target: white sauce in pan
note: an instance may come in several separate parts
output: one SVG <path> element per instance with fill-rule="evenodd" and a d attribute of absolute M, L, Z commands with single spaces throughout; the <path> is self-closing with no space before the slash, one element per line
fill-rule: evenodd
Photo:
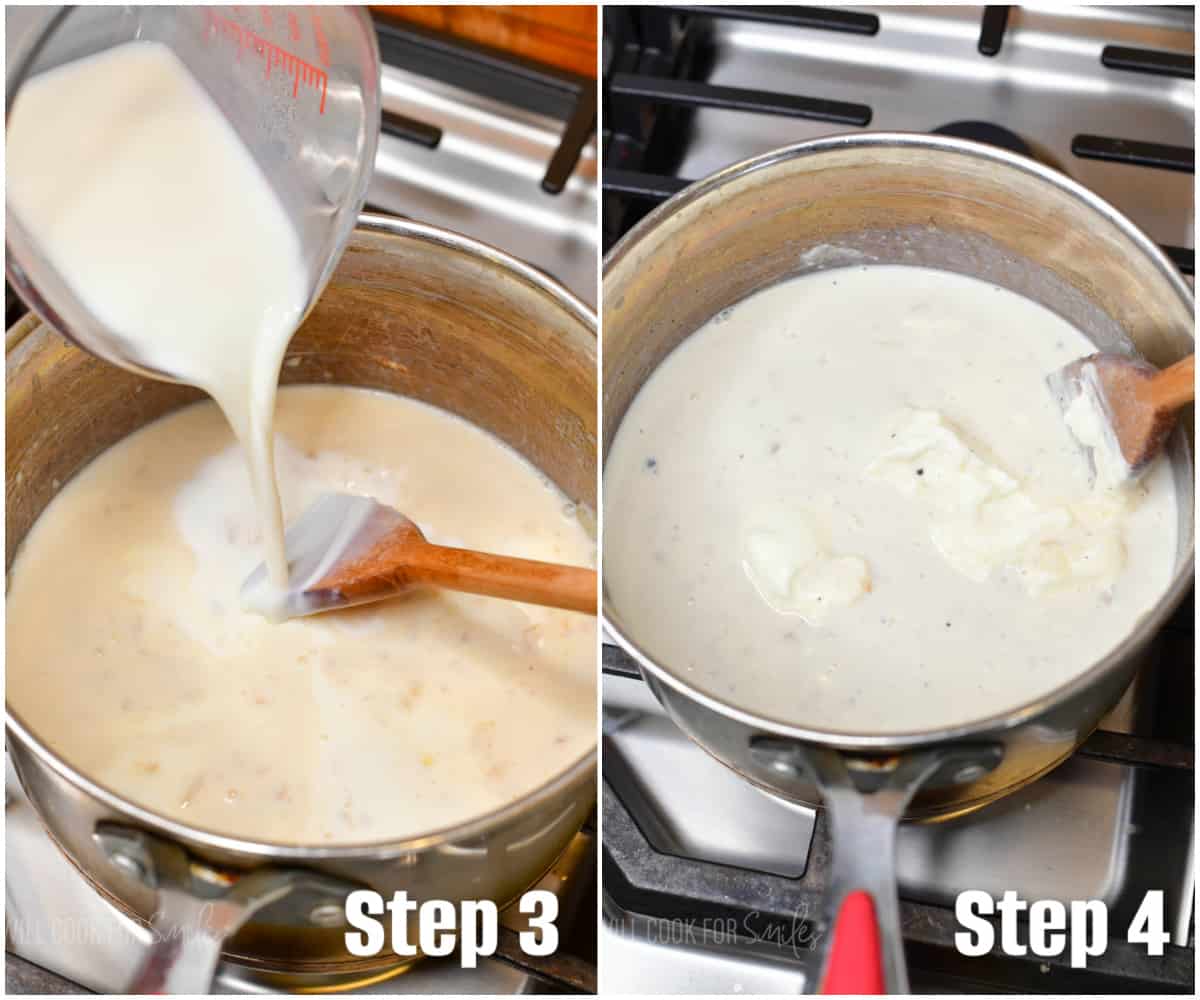
<path fill-rule="evenodd" d="M 244 461 L 215 405 L 203 402 L 161 419 L 101 454 L 60 491 L 26 537 L 10 573 L 7 612 L 7 691 L 9 703 L 32 730 L 88 777 L 156 812 L 226 834 L 290 844 L 361 843 L 417 835 L 473 818 L 510 802 L 560 773 L 595 746 L 595 619 L 591 616 L 445 591 L 417 591 L 396 600 L 276 626 L 239 608 L 238 584 L 261 557 L 262 531 Z M 295 519 L 320 493 L 343 490 L 372 496 L 411 515 L 432 540 L 531 558 L 594 565 L 595 545 L 562 494 L 522 458 L 488 434 L 450 414 L 401 397 L 345 387 L 291 387 L 279 392 L 277 458 L 285 514 Z"/>
<path fill-rule="evenodd" d="M 1174 567 L 1178 513 L 1169 468 L 1162 460 L 1126 492 L 1105 492 L 1089 481 L 1089 466 L 1044 381 L 1045 374 L 1095 349 L 1084 336 L 1055 314 L 1008 291 L 965 277 L 921 267 L 847 267 L 794 279 L 758 293 L 711 320 L 667 357 L 636 397 L 621 423 L 605 465 L 605 586 L 622 629 L 661 663 L 721 699 L 780 721 L 844 731 L 902 732 L 964 723 L 1023 704 L 1068 682 L 1113 648 L 1166 590 Z"/>

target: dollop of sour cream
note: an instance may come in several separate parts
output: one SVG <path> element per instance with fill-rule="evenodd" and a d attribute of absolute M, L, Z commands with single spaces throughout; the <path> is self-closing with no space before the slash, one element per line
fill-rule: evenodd
<path fill-rule="evenodd" d="M 866 470 L 867 478 L 887 483 L 924 505 L 928 513 L 930 536 L 938 552 L 958 572 L 979 583 L 1002 571 L 1011 572 L 1032 597 L 1060 588 L 1111 585 L 1124 566 L 1123 520 L 1137 499 L 1134 493 L 1099 488 L 1082 498 L 1049 501 L 1036 495 L 1003 469 L 979 456 L 939 412 L 928 410 L 910 410 L 900 414 L 888 447 Z"/>
<path fill-rule="evenodd" d="M 815 526 L 802 516 L 793 516 L 787 523 L 768 527 L 756 527 L 746 532 L 743 544 L 743 568 L 764 601 L 778 612 L 798 614 L 810 625 L 819 625 L 836 609 L 854 604 L 872 589 L 868 563 L 858 555 L 834 555 L 820 537 Z"/>

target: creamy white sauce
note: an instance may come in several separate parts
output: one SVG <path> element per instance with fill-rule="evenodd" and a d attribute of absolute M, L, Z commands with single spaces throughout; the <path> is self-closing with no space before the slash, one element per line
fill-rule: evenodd
<path fill-rule="evenodd" d="M 446 591 L 422 590 L 389 602 L 275 626 L 240 609 L 236 585 L 257 561 L 262 531 L 244 462 L 215 406 L 204 402 L 159 420 L 103 453 L 61 490 L 22 544 L 9 577 L 7 641 L 8 702 L 63 758 L 98 782 L 162 814 L 218 832 L 290 844 L 359 843 L 424 834 L 503 806 L 562 772 L 595 745 L 595 619 L 590 616 Z M 522 458 L 485 432 L 443 411 L 400 397 L 347 387 L 290 387 L 279 392 L 277 453 L 285 513 L 294 519 L 322 492 L 343 491 L 370 495 L 411 515 L 432 540 L 550 561 L 594 565 L 595 544 L 562 494 Z"/>
<path fill-rule="evenodd" d="M 1161 596 L 1174 572 L 1177 503 L 1167 465 L 1160 461 L 1138 485 L 1118 495 L 1094 491 L 1086 460 L 1043 380 L 1048 373 L 1095 348 L 1064 320 L 1014 293 L 965 277 L 923 268 L 855 265 L 795 279 L 758 293 L 710 321 L 665 359 L 628 408 L 605 467 L 605 585 L 620 627 L 654 657 L 713 695 L 779 720 L 844 731 L 900 732 L 962 723 L 1021 705 L 1064 684 L 1108 652 Z"/>
<path fill-rule="evenodd" d="M 299 239 L 270 184 L 225 117 L 171 49 L 158 42 L 129 42 L 37 75 L 22 87 L 7 123 L 7 199 L 51 263 L 93 315 L 126 344 L 134 360 L 206 391 L 218 402 L 246 451 L 263 526 L 260 543 L 274 583 L 287 582 L 281 515 L 273 468 L 271 423 L 280 363 L 305 307 L 309 287 Z"/>

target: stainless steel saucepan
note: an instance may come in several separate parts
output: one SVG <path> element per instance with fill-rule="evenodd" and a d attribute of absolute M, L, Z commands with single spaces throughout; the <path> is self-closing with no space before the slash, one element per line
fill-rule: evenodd
<path fill-rule="evenodd" d="M 986 279 L 1042 304 L 1069 320 L 1103 349 L 1131 346 L 1160 367 L 1193 350 L 1193 297 L 1188 287 L 1157 247 L 1114 209 L 1065 176 L 1026 158 L 976 143 L 929 135 L 866 133 L 808 141 L 732 166 L 688 188 L 650 214 L 614 248 L 604 263 L 603 361 L 604 443 L 607 449 L 634 396 L 671 349 L 721 310 L 782 279 L 852 261 L 930 266 Z M 832 888 L 826 902 L 826 942 L 819 982 L 829 992 L 904 992 L 907 986 L 895 884 L 894 839 L 900 819 L 947 817 L 979 807 L 1039 777 L 1066 759 L 1129 685 L 1150 640 L 1185 594 L 1194 576 L 1192 425 L 1190 415 L 1167 449 L 1181 512 L 1172 584 L 1159 602 L 1108 656 L 1045 697 L 999 714 L 988 703 L 971 707 L 977 721 L 950 728 L 893 735 L 808 728 L 741 710 L 693 683 L 677 665 L 656 660 L 606 596 L 605 625 L 637 663 L 649 687 L 684 733 L 745 778 L 777 795 L 811 804 L 823 799 L 835 837 Z M 608 501 L 603 515 L 612 522 L 623 514 Z"/>
<path fill-rule="evenodd" d="M 386 896 L 404 889 L 411 899 L 489 899 L 505 905 L 541 878 L 579 829 L 596 799 L 594 750 L 523 798 L 471 822 L 402 840 L 358 846 L 297 846 L 246 841 L 159 816 L 92 780 L 83 761 L 66 761 L 55 752 L 53 733 L 33 732 L 7 705 L 8 747 L 28 796 L 57 844 L 104 895 L 155 932 L 155 943 L 133 993 L 206 991 L 219 954 L 256 968 L 297 974 L 370 975 L 396 958 L 354 959 L 344 948 L 343 900 L 350 889 L 367 886 Z M 291 344 L 281 375 L 284 383 L 336 383 L 394 391 L 445 408 L 498 436 L 531 461 L 584 509 L 596 509 L 596 362 L 595 315 L 545 275 L 485 245 L 429 227 L 366 214 L 361 220 L 328 287 Z M 6 565 L 55 492 L 90 460 L 134 430 L 198 397 L 193 389 L 141 377 L 87 355 L 30 317 L 7 356 Z M 404 796 L 400 786 L 378 788 L 379 796 Z"/>

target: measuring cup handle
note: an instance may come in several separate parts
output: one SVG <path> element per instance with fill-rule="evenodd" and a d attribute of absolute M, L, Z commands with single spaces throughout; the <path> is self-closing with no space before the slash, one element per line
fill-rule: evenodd
<path fill-rule="evenodd" d="M 881 935 L 873 897 L 864 890 L 854 890 L 844 898 L 833 925 L 825 973 L 820 989 L 823 994 L 838 995 L 876 995 L 885 993 L 885 982 Z"/>

